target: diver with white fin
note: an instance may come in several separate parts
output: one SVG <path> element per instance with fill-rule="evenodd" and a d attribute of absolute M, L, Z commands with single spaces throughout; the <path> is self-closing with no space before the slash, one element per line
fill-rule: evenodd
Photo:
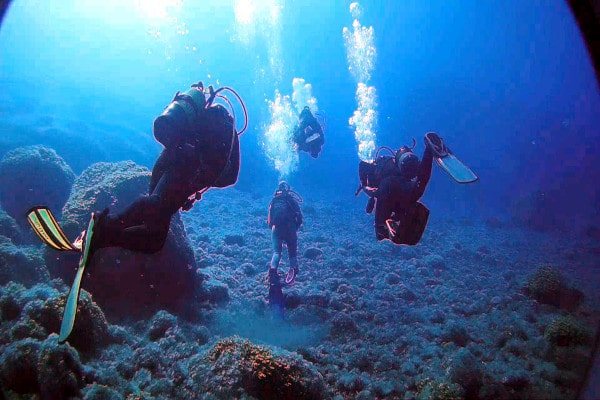
<path fill-rule="evenodd" d="M 359 194 L 361 190 L 370 197 L 365 211 L 370 214 L 375 208 L 375 234 L 378 241 L 389 240 L 397 244 L 414 245 L 419 242 L 428 222 L 429 210 L 420 200 L 429 182 L 432 170 L 433 160 L 458 183 L 474 183 L 478 178 L 472 171 L 457 158 L 436 133 L 430 132 L 424 136 L 425 148 L 421 161 L 413 152 L 416 142 L 414 138 L 412 147 L 404 146 L 395 151 L 387 147 L 382 147 L 377 150 L 375 157 L 375 161 L 371 163 L 363 161 L 359 162 L 359 177 L 360 183 L 355 195 Z M 379 155 L 381 150 L 388 150 L 392 155 Z"/>
<path fill-rule="evenodd" d="M 295 148 L 300 151 L 304 151 L 310 154 L 312 158 L 317 158 L 320 154 L 325 141 L 324 139 L 325 121 L 324 116 L 316 114 L 321 117 L 321 122 L 319 122 L 308 106 L 305 106 L 299 116 L 299 121 L 292 135 L 292 140 Z"/>

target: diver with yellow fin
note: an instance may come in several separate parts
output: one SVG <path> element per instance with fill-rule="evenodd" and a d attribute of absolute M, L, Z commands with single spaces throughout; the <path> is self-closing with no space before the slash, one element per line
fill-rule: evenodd
<path fill-rule="evenodd" d="M 72 244 L 68 239 L 52 213 L 47 207 L 41 206 L 31 208 L 27 213 L 27 219 L 34 231 L 43 242 L 57 251 L 80 251 L 81 255 L 76 275 L 68 295 L 62 319 L 58 342 L 64 343 L 72 331 L 76 314 L 81 282 L 85 268 L 91 258 L 90 249 L 90 244 L 95 221 L 93 212 L 87 228 Z"/>
<path fill-rule="evenodd" d="M 475 182 L 478 178 L 470 169 L 457 159 L 436 133 L 430 132 L 424 136 L 425 148 L 421 161 L 413 152 L 416 142 L 413 138 L 413 146 L 404 146 L 395 151 L 388 147 L 382 147 L 377 150 L 374 162 L 360 161 L 359 166 L 359 177 L 360 183 L 355 195 L 359 194 L 361 190 L 370 197 L 365 210 L 369 215 L 375 208 L 375 232 L 377 240 L 390 240 L 396 244 L 414 245 L 419 242 L 428 222 L 429 210 L 420 200 L 430 180 L 434 158 L 439 166 L 456 181 L 460 183 L 468 183 Z M 383 150 L 388 150 L 392 155 L 378 155 Z"/>
<path fill-rule="evenodd" d="M 184 93 L 177 92 L 172 101 L 154 121 L 153 128 L 154 138 L 165 147 L 154 164 L 148 195 L 141 196 L 119 214 L 110 214 L 108 208 L 101 212 L 93 213 L 88 228 L 76 242 L 80 248 L 69 242 L 51 212 L 46 207 L 36 207 L 28 212 L 27 219 L 38 236 L 49 246 L 60 251 L 82 251 L 82 257 L 65 308 L 59 341 L 64 342 L 72 330 L 83 271 L 97 250 L 106 247 L 119 247 L 146 253 L 153 253 L 162 249 L 168 234 L 171 218 L 178 210 L 189 211 L 200 197 L 212 187 L 226 187 L 236 183 L 240 164 L 239 136 L 248 126 L 247 112 L 243 101 L 235 91 L 227 86 L 216 90 L 210 85 L 207 90 L 200 81 Z M 244 113 L 244 127 L 238 132 L 236 128 L 233 105 L 223 93 L 230 92 L 237 98 Z M 225 106 L 215 103 L 219 98 L 229 106 L 231 113 Z"/>

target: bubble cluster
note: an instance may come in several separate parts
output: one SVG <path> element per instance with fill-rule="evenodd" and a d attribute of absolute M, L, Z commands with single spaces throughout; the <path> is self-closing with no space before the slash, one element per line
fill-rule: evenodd
<path fill-rule="evenodd" d="M 274 167 L 279 173 L 279 178 L 284 179 L 297 169 L 298 163 L 298 155 L 290 140 L 290 135 L 293 128 L 297 122 L 297 116 L 289 96 L 282 96 L 277 90 L 273 101 L 267 99 L 270 116 L 270 120 L 269 124 L 265 129 L 263 148 L 267 157 L 272 163 Z"/>
<path fill-rule="evenodd" d="M 308 83 L 302 78 L 294 78 L 292 81 L 292 96 L 287 95 L 283 95 L 276 89 L 273 101 L 267 100 L 270 116 L 270 120 L 269 125 L 265 127 L 265 138 L 263 144 L 264 152 L 275 168 L 279 173 L 279 178 L 282 179 L 286 178 L 297 169 L 299 160 L 298 152 L 293 143 L 292 138 L 293 132 L 298 123 L 298 115 L 305 106 L 309 106 L 313 113 L 318 110 L 317 104 L 317 100 L 312 94 L 312 85 Z"/>
<path fill-rule="evenodd" d="M 292 82 L 293 93 L 292 94 L 292 100 L 299 114 L 305 106 L 311 107 L 310 108 L 313 113 L 318 112 L 318 107 L 317 100 L 312 94 L 312 86 L 310 83 L 306 83 L 303 78 L 294 78 Z"/>
<path fill-rule="evenodd" d="M 377 121 L 377 100 L 375 87 L 367 85 L 363 83 L 358 83 L 356 94 L 357 108 L 354 112 L 353 116 L 349 118 L 349 123 L 355 130 L 355 136 L 358 146 L 358 155 L 361 160 L 369 161 L 373 159 L 375 151 L 375 145 Z"/>
<path fill-rule="evenodd" d="M 344 26 L 342 33 L 346 49 L 348 64 L 348 69 L 355 80 L 357 84 L 356 96 L 357 108 L 349 119 L 350 126 L 354 127 L 359 159 L 366 161 L 372 161 L 375 151 L 375 144 L 377 124 L 377 103 L 376 90 L 374 86 L 368 86 L 375 66 L 376 54 L 376 48 L 374 42 L 374 32 L 373 27 L 365 27 L 361 25 L 358 19 L 362 13 L 359 3 L 355 2 L 350 5 L 350 12 L 353 18 L 352 30 Z"/>

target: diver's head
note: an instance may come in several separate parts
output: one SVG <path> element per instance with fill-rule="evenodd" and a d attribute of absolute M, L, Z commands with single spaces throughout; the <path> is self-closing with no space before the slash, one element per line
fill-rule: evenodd
<path fill-rule="evenodd" d="M 420 164 L 419 158 L 411 151 L 405 151 L 402 153 L 397 155 L 396 160 L 396 164 L 400 172 L 401 176 L 407 179 L 413 179 L 417 175 Z"/>
<path fill-rule="evenodd" d="M 289 192 L 291 189 L 290 185 L 286 182 L 284 181 L 279 182 L 278 191 L 285 192 Z"/>

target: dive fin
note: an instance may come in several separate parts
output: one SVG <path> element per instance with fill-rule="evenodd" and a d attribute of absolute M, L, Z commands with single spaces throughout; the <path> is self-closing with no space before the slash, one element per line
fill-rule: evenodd
<path fill-rule="evenodd" d="M 436 157 L 435 159 L 437 164 L 457 182 L 462 184 L 471 183 L 477 181 L 478 177 L 469 167 L 464 164 L 448 149 L 448 155 L 444 157 L 440 158 Z"/>
<path fill-rule="evenodd" d="M 77 305 L 80 292 L 81 281 L 84 273 L 84 270 L 90 258 L 90 246 L 92 238 L 94 225 L 94 215 L 93 213 L 84 235 L 82 253 L 74 281 L 68 295 L 63 314 L 58 342 L 61 344 L 65 342 L 72 331 L 77 310 Z"/>
<path fill-rule="evenodd" d="M 64 232 L 56 220 L 50 209 L 44 206 L 37 206 L 30 209 L 27 213 L 27 219 L 30 225 L 38 237 L 47 245 L 58 251 L 76 251 L 78 250 L 67 238 Z"/>
<path fill-rule="evenodd" d="M 269 277 L 269 292 L 268 296 L 269 304 L 273 317 L 280 319 L 284 319 L 284 296 L 282 290 L 282 284 L 279 275 L 274 271 L 270 270 Z"/>
<path fill-rule="evenodd" d="M 458 183 L 471 183 L 478 180 L 478 176 L 467 166 L 458 159 L 450 149 L 444 144 L 442 139 L 438 135 L 433 132 L 429 132 L 425 136 L 426 143 L 433 152 L 436 163 L 449 175 Z"/>

